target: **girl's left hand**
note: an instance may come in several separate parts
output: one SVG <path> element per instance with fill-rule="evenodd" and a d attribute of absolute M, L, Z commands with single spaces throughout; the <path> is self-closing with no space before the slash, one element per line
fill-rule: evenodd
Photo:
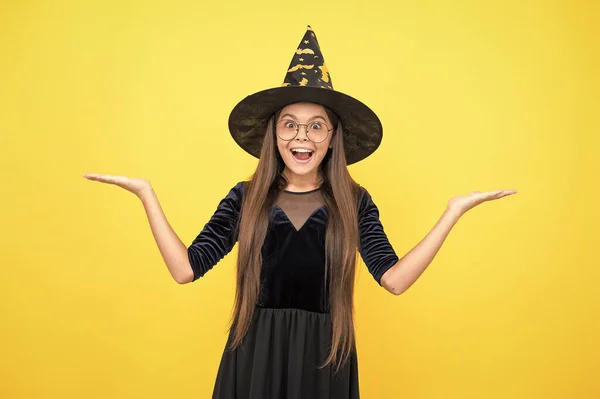
<path fill-rule="evenodd" d="M 456 212 L 459 216 L 476 206 L 484 202 L 495 200 L 517 193 L 517 190 L 495 190 L 497 191 L 485 192 L 475 191 L 469 194 L 454 197 L 449 200 L 447 209 L 452 212 Z"/>

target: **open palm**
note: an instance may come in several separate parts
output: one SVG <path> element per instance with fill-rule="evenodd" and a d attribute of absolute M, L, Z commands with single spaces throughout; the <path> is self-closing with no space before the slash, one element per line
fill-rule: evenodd
<path fill-rule="evenodd" d="M 103 174 L 84 174 L 83 177 L 89 180 L 96 181 L 104 183 L 111 184 L 118 186 L 139 196 L 146 191 L 150 190 L 152 187 L 150 181 L 146 179 L 138 178 L 132 178 L 124 176 L 118 176 Z"/>
<path fill-rule="evenodd" d="M 463 214 L 474 207 L 484 202 L 495 200 L 517 193 L 517 190 L 494 190 L 496 191 L 485 192 L 475 191 L 465 195 L 462 195 L 451 198 L 448 202 L 448 208 L 461 214 Z"/>

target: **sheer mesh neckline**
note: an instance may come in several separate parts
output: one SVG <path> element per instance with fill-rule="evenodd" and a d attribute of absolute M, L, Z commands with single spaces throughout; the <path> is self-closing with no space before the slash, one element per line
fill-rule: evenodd
<path fill-rule="evenodd" d="M 299 192 L 295 191 L 283 190 L 282 191 L 289 194 L 298 195 L 310 194 L 315 192 L 321 190 L 321 186 L 317 188 L 312 190 Z"/>
<path fill-rule="evenodd" d="M 320 187 L 319 188 L 303 192 L 295 192 L 284 190 L 281 191 L 278 196 L 275 203 L 293 225 L 298 232 L 309 218 L 316 214 L 317 210 L 325 205 L 322 191 Z"/>

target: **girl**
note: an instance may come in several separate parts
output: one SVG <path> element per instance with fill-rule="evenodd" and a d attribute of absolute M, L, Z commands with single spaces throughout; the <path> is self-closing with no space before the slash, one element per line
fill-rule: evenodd
<path fill-rule="evenodd" d="M 346 165 L 360 161 L 375 151 L 382 139 L 381 123 L 373 111 L 356 99 L 334 90 L 315 35 L 310 25 L 293 57 L 282 86 L 249 95 L 235 107 L 229 118 L 229 127 L 234 140 L 245 150 L 259 159 L 256 171 L 249 181 L 236 184 L 219 204 L 214 214 L 190 246 L 185 246 L 168 224 L 149 180 L 118 176 L 85 174 L 88 179 L 117 185 L 137 195 L 143 203 L 156 241 L 170 273 L 178 283 L 189 283 L 203 276 L 239 243 L 235 305 L 227 344 L 218 371 L 212 398 L 277 399 L 359 398 L 357 357 L 355 347 L 353 315 L 353 288 L 358 251 L 376 282 L 392 294 L 399 295 L 411 286 L 431 262 L 459 217 L 477 204 L 515 194 L 515 189 L 482 193 L 478 192 L 452 198 L 441 218 L 425 238 L 400 259 L 390 244 L 379 219 L 379 212 L 367 190 L 355 183 L 348 172 Z"/>

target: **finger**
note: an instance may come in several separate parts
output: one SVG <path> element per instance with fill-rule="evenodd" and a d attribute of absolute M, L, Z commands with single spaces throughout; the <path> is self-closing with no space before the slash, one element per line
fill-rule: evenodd
<path fill-rule="evenodd" d="M 116 182 L 115 179 L 116 176 L 109 175 L 105 174 L 87 174 L 87 178 L 90 180 L 114 184 Z"/>
<path fill-rule="evenodd" d="M 97 174 L 87 173 L 89 174 L 84 174 L 83 177 L 88 179 L 89 180 L 97 180 L 103 178 L 100 176 L 102 176 L 101 174 Z"/>
<path fill-rule="evenodd" d="M 494 190 L 496 191 L 482 192 L 476 191 L 472 193 L 474 197 L 478 203 L 485 201 L 487 201 L 499 198 L 502 194 L 504 190 Z"/>
<path fill-rule="evenodd" d="M 503 194 L 500 196 L 503 197 L 515 194 L 517 193 L 517 190 L 503 190 Z"/>
<path fill-rule="evenodd" d="M 83 176 L 91 180 L 100 180 L 104 179 L 104 175 L 100 174 L 86 174 Z"/>
<path fill-rule="evenodd" d="M 499 189 L 501 190 L 497 190 L 485 193 L 488 199 L 496 199 L 504 197 L 510 195 L 514 194 L 518 191 L 514 190 L 505 190 Z"/>

